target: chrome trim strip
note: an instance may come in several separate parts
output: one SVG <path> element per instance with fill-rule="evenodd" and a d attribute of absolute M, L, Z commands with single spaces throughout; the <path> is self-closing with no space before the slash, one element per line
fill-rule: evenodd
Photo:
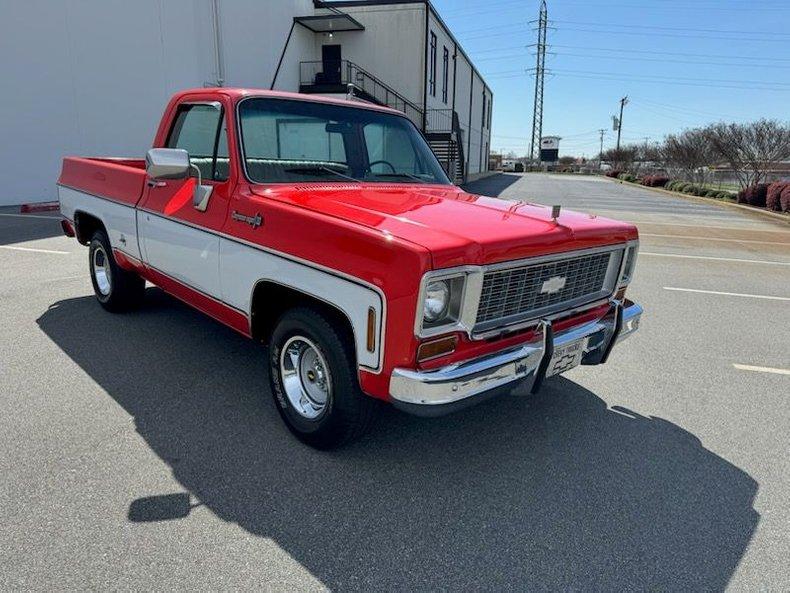
<path fill-rule="evenodd" d="M 546 337 L 545 332 L 540 341 L 529 343 L 475 359 L 451 364 L 441 368 L 428 371 L 399 368 L 394 369 L 391 376 L 389 390 L 392 398 L 404 403 L 430 406 L 454 403 L 531 376 L 533 380 L 546 352 Z M 623 309 L 623 328 L 618 336 L 613 336 L 615 321 L 611 310 L 605 317 L 554 335 L 555 348 L 590 337 L 600 332 L 610 334 L 593 346 L 587 345 L 585 353 L 606 348 L 613 337 L 618 342 L 636 331 L 643 309 L 637 304 L 633 303 Z"/>

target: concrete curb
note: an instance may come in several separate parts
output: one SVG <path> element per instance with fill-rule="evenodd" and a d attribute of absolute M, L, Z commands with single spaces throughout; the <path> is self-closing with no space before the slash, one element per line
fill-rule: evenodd
<path fill-rule="evenodd" d="M 720 205 L 726 208 L 731 208 L 740 210 L 754 215 L 768 218 L 790 224 L 790 215 L 770 211 L 718 199 L 692 195 L 663 189 L 663 188 L 645 186 L 638 183 L 630 182 L 618 179 L 609 178 L 605 178 L 617 183 L 630 185 L 644 189 L 703 203 Z"/>
<path fill-rule="evenodd" d="M 55 201 L 51 202 L 43 202 L 24 204 L 20 205 L 20 213 L 29 213 L 42 212 L 55 211 L 59 210 L 59 202 Z"/>

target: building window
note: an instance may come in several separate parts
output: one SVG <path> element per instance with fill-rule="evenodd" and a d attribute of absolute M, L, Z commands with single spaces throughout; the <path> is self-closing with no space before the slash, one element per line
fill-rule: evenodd
<path fill-rule="evenodd" d="M 431 31 L 430 34 L 430 54 L 429 87 L 431 96 L 436 97 L 436 84 L 437 40 L 436 34 Z"/>
<path fill-rule="evenodd" d="M 447 104 L 448 96 L 448 83 L 449 61 L 449 51 L 447 47 L 443 45 L 443 63 L 442 86 L 442 100 L 444 104 Z"/>

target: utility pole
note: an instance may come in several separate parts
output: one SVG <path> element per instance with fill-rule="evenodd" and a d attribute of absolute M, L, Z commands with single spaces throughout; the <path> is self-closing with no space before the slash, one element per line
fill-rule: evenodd
<path fill-rule="evenodd" d="M 606 130 L 604 129 L 599 129 L 598 131 L 600 134 L 600 142 L 599 159 L 599 163 L 598 168 L 601 169 L 602 159 L 603 141 Z"/>
<path fill-rule="evenodd" d="M 623 118 L 623 111 L 624 107 L 628 102 L 628 96 L 623 96 L 620 101 L 620 114 L 617 133 L 618 131 L 616 149 L 618 152 L 620 148 L 620 142 L 622 126 Z"/>
<path fill-rule="evenodd" d="M 543 105 L 543 98 L 545 63 L 546 43 L 548 23 L 546 0 L 541 0 L 540 12 L 538 22 L 538 37 L 536 47 L 535 88 L 533 107 L 533 112 L 532 135 L 529 155 L 530 161 L 534 161 L 536 150 L 539 157 L 540 144 L 542 133 Z"/>

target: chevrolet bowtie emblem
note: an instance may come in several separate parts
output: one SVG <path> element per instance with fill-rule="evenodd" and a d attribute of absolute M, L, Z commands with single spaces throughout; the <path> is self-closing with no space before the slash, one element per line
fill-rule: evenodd
<path fill-rule="evenodd" d="M 542 285 L 541 290 L 540 289 L 541 294 L 553 294 L 558 292 L 563 289 L 567 281 L 566 277 L 556 276 L 545 281 Z"/>

